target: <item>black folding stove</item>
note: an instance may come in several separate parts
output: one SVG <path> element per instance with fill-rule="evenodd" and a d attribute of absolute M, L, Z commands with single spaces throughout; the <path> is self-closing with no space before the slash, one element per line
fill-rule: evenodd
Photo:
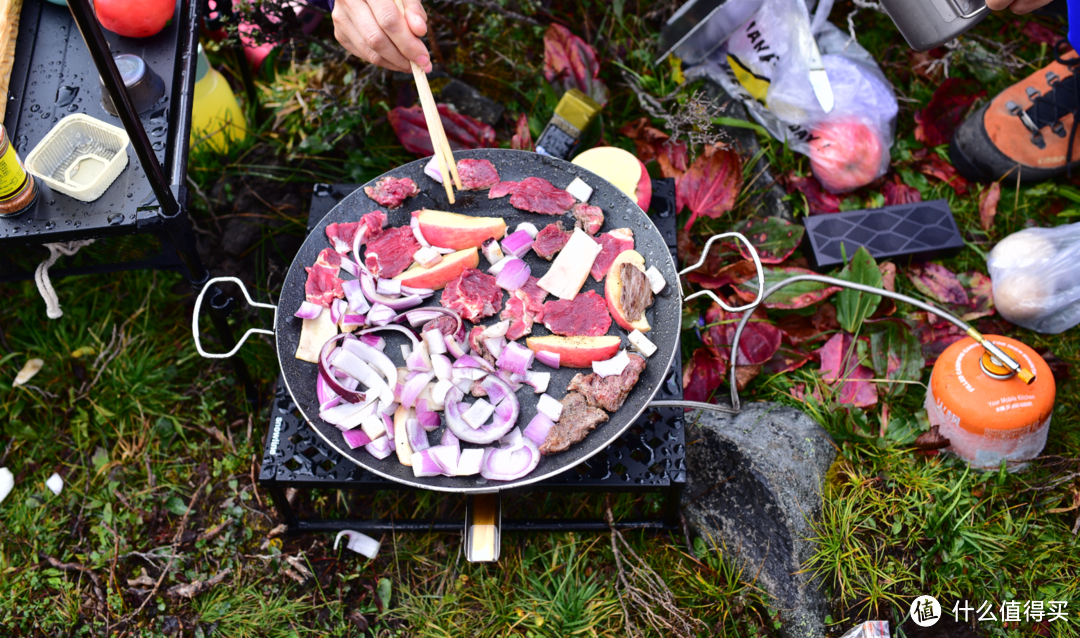
<path fill-rule="evenodd" d="M 374 534 L 396 531 L 431 532 L 460 532 L 465 528 L 463 508 L 445 508 L 463 514 L 459 519 L 440 518 L 422 519 L 392 517 L 375 519 L 335 518 L 302 518 L 286 496 L 286 490 L 348 490 L 366 493 L 414 491 L 411 487 L 366 472 L 328 446 L 304 421 L 280 379 L 270 408 L 259 483 L 271 496 L 290 533 L 333 532 L 348 529 Z M 679 499 L 686 480 L 683 410 L 675 408 L 650 408 L 615 442 L 599 454 L 553 478 L 523 487 L 522 492 L 574 493 L 597 492 L 663 493 L 664 505 L 661 518 L 627 519 L 615 522 L 619 527 L 669 529 L 677 527 Z M 676 232 L 674 180 L 653 180 L 653 201 L 649 214 L 675 256 L 676 252 Z M 609 528 L 604 520 L 571 518 L 528 519 L 502 518 L 503 531 L 601 531 Z M 314 191 L 308 222 L 309 231 L 342 199 L 355 190 L 358 186 L 317 184 Z M 682 400 L 682 377 L 680 356 L 676 356 L 664 383 L 654 400 Z M 464 496 L 444 495 L 448 499 L 466 500 Z"/>

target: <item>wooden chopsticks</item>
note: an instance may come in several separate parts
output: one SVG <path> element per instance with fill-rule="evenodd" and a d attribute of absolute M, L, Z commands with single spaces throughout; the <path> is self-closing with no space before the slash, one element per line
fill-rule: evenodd
<path fill-rule="evenodd" d="M 444 130 L 434 97 L 431 91 L 425 72 L 414 62 L 410 62 L 433 148 L 443 180 L 443 184 L 450 204 L 455 204 L 453 189 L 463 190 L 455 160 Z M 405 11 L 401 0 L 394 0 L 405 19 Z"/>

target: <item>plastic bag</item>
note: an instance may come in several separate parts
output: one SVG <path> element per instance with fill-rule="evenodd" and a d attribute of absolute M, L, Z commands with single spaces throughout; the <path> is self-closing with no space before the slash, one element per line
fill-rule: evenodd
<path fill-rule="evenodd" d="M 862 623 L 843 635 L 841 638 L 889 638 L 890 636 L 888 621 L 871 621 Z"/>
<path fill-rule="evenodd" d="M 1076 266 L 1080 253 L 1080 223 L 1052 228 L 1029 228 L 1010 235 L 998 243 L 987 257 L 987 264 L 992 283 L 992 293 L 995 306 L 1002 316 L 1012 323 L 1040 333 L 1055 334 L 1062 332 L 1080 323 L 1080 279 L 1076 274 Z"/>
<path fill-rule="evenodd" d="M 720 84 L 729 95 L 742 101 L 754 118 L 776 138 L 809 157 L 814 174 L 829 192 L 846 192 L 868 184 L 884 174 L 888 168 L 898 106 L 893 89 L 868 52 L 833 25 L 821 19 L 817 32 L 812 36 L 809 12 L 801 0 L 766 0 L 759 11 L 737 29 L 704 63 L 687 71 L 688 78 L 706 76 Z M 815 37 L 835 99 L 834 109 L 824 113 L 809 81 L 810 38 Z"/>

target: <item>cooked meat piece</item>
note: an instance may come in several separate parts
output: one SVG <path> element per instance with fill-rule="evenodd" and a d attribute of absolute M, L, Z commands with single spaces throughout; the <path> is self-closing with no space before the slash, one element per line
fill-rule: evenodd
<path fill-rule="evenodd" d="M 468 338 L 470 349 L 470 354 L 482 358 L 495 365 L 496 359 L 486 348 L 483 342 L 483 337 L 481 336 L 485 329 L 483 326 L 475 326 L 469 333 Z"/>
<path fill-rule="evenodd" d="M 457 323 L 456 319 L 447 315 L 443 315 L 435 319 L 429 321 L 423 324 L 421 331 L 426 332 L 432 329 L 439 329 L 444 336 L 456 336 L 454 332 L 457 327 Z"/>
<path fill-rule="evenodd" d="M 628 263 L 622 263 L 618 273 L 609 273 L 609 276 L 618 276 L 622 283 L 622 289 L 620 297 L 620 304 L 626 315 L 626 319 L 632 322 L 641 319 L 645 309 L 653 304 L 653 293 L 648 278 L 636 265 Z"/>
<path fill-rule="evenodd" d="M 457 168 L 464 190 L 481 190 L 488 189 L 500 183 L 499 175 L 493 163 L 488 160 L 463 159 L 457 161 Z"/>
<path fill-rule="evenodd" d="M 335 298 L 343 298 L 342 280 L 338 276 L 342 259 L 341 255 L 331 248 L 325 248 L 319 255 L 314 265 L 306 270 L 308 275 L 305 285 L 306 300 L 328 308 Z"/>
<path fill-rule="evenodd" d="M 565 246 L 571 237 L 572 233 L 564 229 L 561 220 L 548 225 L 539 231 L 537 236 L 534 241 L 533 248 L 537 255 L 549 261 Z"/>
<path fill-rule="evenodd" d="M 638 354 L 629 354 L 630 361 L 621 375 L 604 378 L 595 373 L 584 375 L 580 373 L 573 377 L 568 387 L 568 391 L 581 393 L 590 405 L 596 406 L 613 413 L 620 409 L 629 393 L 638 380 L 641 372 L 646 368 L 646 360 Z"/>
<path fill-rule="evenodd" d="M 501 309 L 502 291 L 496 284 L 496 278 L 473 268 L 466 268 L 460 276 L 447 284 L 442 293 L 441 302 L 443 306 L 459 313 L 463 318 L 475 323 L 480 319 L 494 315 Z"/>
<path fill-rule="evenodd" d="M 592 277 L 598 282 L 603 280 L 615 259 L 622 251 L 634 249 L 633 232 L 627 228 L 621 228 L 600 235 L 595 238 L 603 248 L 594 261 L 591 270 Z"/>
<path fill-rule="evenodd" d="M 414 196 L 420 193 L 420 189 L 412 179 L 406 178 L 385 177 L 377 182 L 374 187 L 364 187 L 367 196 L 381 205 L 393 209 L 400 207 L 406 198 Z"/>
<path fill-rule="evenodd" d="M 603 224 L 604 220 L 604 215 L 601 208 L 583 203 L 579 203 L 574 205 L 571 211 L 576 221 L 576 226 L 580 228 L 589 235 L 594 235 L 599 231 Z"/>
<path fill-rule="evenodd" d="M 609 420 L 609 416 L 603 411 L 595 407 L 590 406 L 584 396 L 577 392 L 570 392 L 559 402 L 564 406 L 559 420 L 549 432 L 546 438 L 540 447 L 541 454 L 550 455 L 567 450 L 572 445 L 582 440 L 598 425 Z"/>
<path fill-rule="evenodd" d="M 391 278 L 405 271 L 413 261 L 413 256 L 421 247 L 414 236 L 410 227 L 406 226 L 391 228 L 387 230 L 374 240 L 368 242 L 365 251 L 365 265 L 376 277 Z"/>
<path fill-rule="evenodd" d="M 586 291 L 575 296 L 574 300 L 557 300 L 549 301 L 544 304 L 543 323 L 554 334 L 565 336 L 599 336 L 607 333 L 612 321 L 605 299 L 593 291 Z"/>
<path fill-rule="evenodd" d="M 509 298 L 500 316 L 503 320 L 509 319 L 511 322 L 506 335 L 506 339 L 513 341 L 531 333 L 532 328 L 534 321 L 534 315 L 526 309 L 524 300 L 515 295 Z"/>
<path fill-rule="evenodd" d="M 530 177 L 518 183 L 510 199 L 511 205 L 521 210 L 550 215 L 560 215 L 569 211 L 577 200 L 569 193 L 562 189 L 556 187 L 546 180 L 538 177 Z"/>
<path fill-rule="evenodd" d="M 518 185 L 518 182 L 508 181 L 502 181 L 490 188 L 489 193 L 489 199 L 494 199 L 504 197 L 513 193 L 516 189 Z"/>

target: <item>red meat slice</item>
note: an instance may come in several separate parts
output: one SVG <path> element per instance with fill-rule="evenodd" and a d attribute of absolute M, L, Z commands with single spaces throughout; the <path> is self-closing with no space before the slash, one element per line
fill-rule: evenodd
<path fill-rule="evenodd" d="M 364 231 L 364 238 L 361 243 L 377 238 L 382 233 L 382 229 L 387 220 L 387 215 L 379 210 L 363 215 L 360 221 L 355 222 L 330 224 L 326 228 L 326 233 L 332 245 L 337 252 L 344 254 L 352 250 L 358 231 Z"/>
<path fill-rule="evenodd" d="M 571 237 L 572 233 L 564 229 L 561 220 L 547 226 L 538 232 L 537 236 L 534 241 L 533 248 L 537 255 L 549 261 L 564 247 Z"/>
<path fill-rule="evenodd" d="M 380 237 L 387 222 L 387 215 L 381 211 L 374 211 L 362 216 L 361 221 L 367 228 L 365 235 L 365 241 L 371 241 Z"/>
<path fill-rule="evenodd" d="M 496 361 L 495 357 L 487 350 L 483 342 L 482 334 L 485 330 L 485 326 L 475 326 L 469 333 L 468 338 L 471 354 L 482 358 L 488 361 L 494 365 Z"/>
<path fill-rule="evenodd" d="M 548 293 L 537 285 L 538 278 L 530 276 L 524 286 L 519 290 L 514 292 L 514 296 L 521 298 L 525 305 L 525 309 L 537 316 L 543 313 L 543 305 Z"/>
<path fill-rule="evenodd" d="M 592 277 L 598 282 L 603 280 L 615 259 L 621 252 L 634 249 L 634 241 L 632 231 L 626 227 L 605 233 L 595 238 L 603 248 L 594 261 L 591 270 Z"/>
<path fill-rule="evenodd" d="M 526 309 L 524 300 L 517 296 L 513 296 L 508 299 L 505 307 L 500 315 L 500 319 L 507 320 L 511 322 L 506 335 L 506 339 L 513 341 L 531 333 L 532 328 L 534 321 L 534 314 L 530 312 Z"/>
<path fill-rule="evenodd" d="M 508 181 L 502 181 L 490 188 L 489 195 L 489 199 L 494 199 L 504 197 L 507 195 L 514 193 L 518 185 L 518 182 Z"/>
<path fill-rule="evenodd" d="M 606 334 L 612 322 L 605 299 L 593 291 L 588 291 L 577 295 L 572 301 L 555 300 L 544 303 L 543 324 L 554 334 L 565 336 L 598 336 Z"/>
<path fill-rule="evenodd" d="M 367 196 L 379 204 L 391 209 L 399 208 L 406 198 L 414 196 L 420 193 L 420 189 L 412 179 L 406 178 L 385 177 L 377 182 L 374 187 L 365 187 L 364 190 Z"/>
<path fill-rule="evenodd" d="M 438 329 L 445 337 L 453 336 L 458 337 L 454 330 L 457 330 L 457 323 L 456 319 L 447 315 L 444 315 L 423 324 L 422 332 L 427 332 L 433 329 Z"/>
<path fill-rule="evenodd" d="M 550 215 L 560 215 L 569 211 L 577 201 L 571 194 L 564 190 L 556 187 L 546 180 L 538 177 L 529 177 L 519 183 L 512 194 L 510 201 L 511 205 L 521 210 Z"/>
<path fill-rule="evenodd" d="M 462 159 L 457 162 L 457 168 L 464 190 L 481 190 L 488 189 L 500 183 L 500 177 L 493 163 L 488 160 Z"/>
<path fill-rule="evenodd" d="M 313 266 L 305 269 L 308 275 L 305 285 L 306 300 L 328 308 L 335 298 L 343 298 L 342 280 L 338 278 L 341 262 L 341 256 L 330 247 L 322 251 Z"/>
<path fill-rule="evenodd" d="M 460 276 L 447 284 L 442 293 L 441 301 L 442 306 L 458 312 L 463 318 L 475 323 L 480 319 L 494 315 L 500 311 L 502 303 L 502 291 L 496 284 L 496 278 L 473 268 L 466 268 Z"/>
<path fill-rule="evenodd" d="M 573 206 L 572 213 L 576 220 L 576 226 L 580 228 L 589 235 L 594 235 L 599 231 L 603 224 L 604 220 L 604 216 L 601 208 L 583 203 L 578 203 Z"/>
<path fill-rule="evenodd" d="M 388 229 L 376 239 L 367 243 L 365 254 L 365 263 L 367 267 L 376 277 L 391 278 L 405 271 L 413 261 L 413 256 L 421 247 L 415 238 L 409 225 Z"/>

